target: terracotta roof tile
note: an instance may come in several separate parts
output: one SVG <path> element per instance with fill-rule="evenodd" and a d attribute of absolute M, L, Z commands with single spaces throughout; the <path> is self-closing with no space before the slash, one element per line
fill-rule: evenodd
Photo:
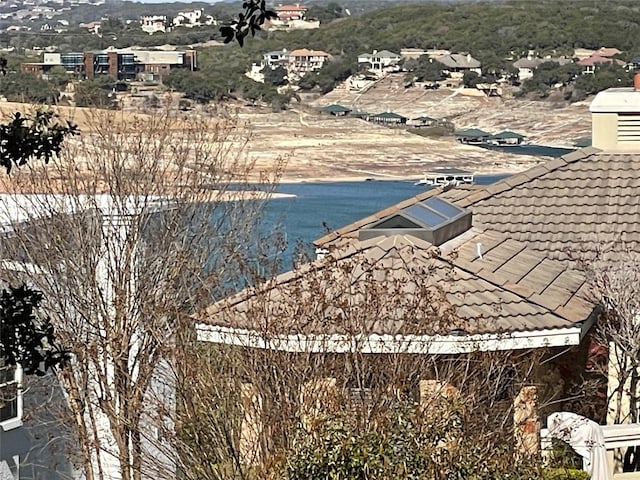
<path fill-rule="evenodd" d="M 351 275 L 350 285 L 357 285 L 363 277 L 362 267 L 366 266 L 376 281 L 390 281 L 389 285 L 401 285 L 407 295 L 415 295 L 417 290 L 416 279 L 424 280 L 445 295 L 435 305 L 439 308 L 453 308 L 459 325 L 471 333 L 521 331 L 566 327 L 585 320 L 593 309 L 593 304 L 574 297 L 582 284 L 580 275 L 566 273 L 563 265 L 545 258 L 542 254 L 527 250 L 525 245 L 491 231 L 474 231 L 451 241 L 450 254 L 442 256 L 440 250 L 415 237 L 399 235 L 352 242 L 347 248 L 334 251 L 328 260 L 313 262 L 296 271 L 286 273 L 257 289 L 248 289 L 214 306 L 196 317 L 200 322 L 261 330 L 273 328 L 274 318 L 279 333 L 310 332 L 337 333 L 346 332 L 349 327 L 334 306 L 346 301 L 357 303 L 359 296 L 340 286 L 345 275 Z M 420 321 L 421 311 L 414 312 L 415 319 L 409 326 L 393 316 L 399 313 L 382 300 L 380 315 L 368 327 L 375 333 L 434 333 L 432 321 Z M 488 249 L 481 259 L 471 259 L 478 240 Z M 580 306 L 568 313 L 566 304 Z M 312 285 L 321 285 L 322 292 L 313 291 Z M 300 308 L 306 301 L 309 308 Z"/>

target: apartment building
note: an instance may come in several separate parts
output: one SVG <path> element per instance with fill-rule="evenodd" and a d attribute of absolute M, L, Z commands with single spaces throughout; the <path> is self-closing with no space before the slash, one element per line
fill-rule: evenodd
<path fill-rule="evenodd" d="M 119 80 L 133 80 L 137 79 L 150 80 L 160 80 L 174 68 L 187 68 L 191 70 L 197 69 L 197 56 L 195 50 L 175 51 L 137 50 L 108 48 L 104 50 L 64 53 L 44 53 L 43 63 L 23 63 L 21 67 L 22 71 L 46 78 L 47 73 L 56 66 L 61 66 L 69 73 L 80 79 L 91 78 L 101 75 L 109 75 Z"/>

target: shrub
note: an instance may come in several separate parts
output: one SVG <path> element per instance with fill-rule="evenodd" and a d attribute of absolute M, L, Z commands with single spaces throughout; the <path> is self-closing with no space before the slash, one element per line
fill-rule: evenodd
<path fill-rule="evenodd" d="M 590 476 L 586 471 L 578 469 L 558 468 L 547 468 L 542 470 L 542 480 L 589 480 Z"/>

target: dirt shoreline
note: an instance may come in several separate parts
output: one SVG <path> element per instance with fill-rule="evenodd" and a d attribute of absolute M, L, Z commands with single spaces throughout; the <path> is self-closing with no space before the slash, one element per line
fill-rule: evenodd
<path fill-rule="evenodd" d="M 590 136 L 591 126 L 588 102 L 574 104 L 469 96 L 458 91 L 443 89 L 428 91 L 416 87 L 405 89 L 402 75 L 390 75 L 365 93 L 337 89 L 326 95 L 303 94 L 300 103 L 293 102 L 288 111 L 275 113 L 264 107 L 253 107 L 239 103 L 222 115 L 215 109 L 189 112 L 206 121 L 216 122 L 227 115 L 236 116 L 239 130 L 232 138 L 223 140 L 237 143 L 241 150 L 248 138 L 244 152 L 256 163 L 252 180 L 257 181 L 266 174 L 270 177 L 285 158 L 286 163 L 280 183 L 340 182 L 345 181 L 416 181 L 424 177 L 425 172 L 438 168 L 456 168 L 470 171 L 477 175 L 497 175 L 518 173 L 549 160 L 549 157 L 520 155 L 505 151 L 489 150 L 458 143 L 453 136 L 423 136 L 412 133 L 405 128 L 396 128 L 375 124 L 355 117 L 334 117 L 321 113 L 322 107 L 335 103 L 371 113 L 392 111 L 410 119 L 422 116 L 449 120 L 458 129 L 477 127 L 492 133 L 508 129 L 524 134 L 533 144 L 558 147 L 574 145 L 578 139 Z M 54 107 L 65 118 L 71 118 L 86 132 L 97 120 L 96 111 L 88 108 Z M 131 128 L 149 117 L 149 113 L 125 111 L 117 111 L 113 121 L 125 123 Z M 30 105 L 1 102 L 0 115 L 32 109 Z"/>

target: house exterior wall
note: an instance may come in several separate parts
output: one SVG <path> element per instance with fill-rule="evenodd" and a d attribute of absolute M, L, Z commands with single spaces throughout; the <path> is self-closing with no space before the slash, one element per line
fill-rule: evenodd
<path fill-rule="evenodd" d="M 26 454 L 30 445 L 27 438 L 24 434 L 22 418 L 23 410 L 23 393 L 22 389 L 23 379 L 22 367 L 0 367 L 0 391 L 2 395 L 0 402 L 0 478 L 17 480 L 20 478 L 20 465 L 22 457 Z"/>
<path fill-rule="evenodd" d="M 605 150 L 618 150 L 617 139 L 617 113 L 592 113 L 592 146 Z"/>
<path fill-rule="evenodd" d="M 81 78 L 92 78 L 96 75 L 107 74 L 119 80 L 131 80 L 141 71 L 163 76 L 169 72 L 171 68 L 188 68 L 194 71 L 197 67 L 197 54 L 196 50 L 176 51 L 130 50 L 104 50 L 79 53 L 60 54 L 60 53 L 45 54 L 45 62 L 41 64 L 25 63 L 21 65 L 22 71 L 40 76 L 54 66 L 62 66 L 70 73 L 74 74 Z"/>

